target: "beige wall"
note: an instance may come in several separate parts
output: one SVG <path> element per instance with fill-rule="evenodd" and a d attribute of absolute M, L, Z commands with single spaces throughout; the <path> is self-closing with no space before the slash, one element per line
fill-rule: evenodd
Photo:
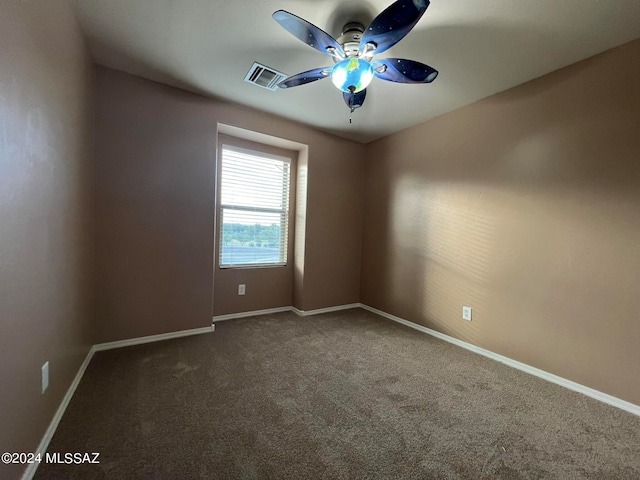
<path fill-rule="evenodd" d="M 209 115 L 206 104 L 191 94 L 102 68 L 96 68 L 96 311 L 99 343 L 206 326 L 210 324 L 212 297 L 214 170 L 216 139 L 216 121 Z"/>
<path fill-rule="evenodd" d="M 360 298 L 360 276 L 364 187 L 363 172 L 365 157 L 363 145 L 329 136 L 326 141 L 316 145 L 310 145 L 307 173 L 307 204 L 304 284 L 299 309 L 310 310 L 358 302 Z M 323 155 L 319 161 L 318 154 Z"/>
<path fill-rule="evenodd" d="M 91 244 L 92 226 L 89 215 L 92 207 L 90 147 L 92 136 L 91 98 L 92 78 L 91 63 L 69 1 L 1 1 L 0 11 L 0 360 L 0 452 L 34 452 L 92 344 L 91 279 Z M 19 478 L 25 466 L 0 464 L 0 478 Z M 41 395 L 41 365 L 50 361 L 50 387 Z"/>
<path fill-rule="evenodd" d="M 640 41 L 636 41 L 420 125 L 368 145 L 361 301 L 371 306 L 640 405 L 640 134 Z M 473 307 L 473 322 L 461 320 L 462 305 Z"/>
<path fill-rule="evenodd" d="M 249 109 L 213 100 L 104 68 L 97 68 L 96 209 L 96 282 L 99 341 L 110 341 L 210 325 L 212 313 L 221 314 L 237 311 L 237 283 L 247 283 L 247 294 L 242 301 L 248 310 L 273 307 L 271 278 L 248 278 L 256 271 L 240 270 L 215 278 L 216 301 L 212 303 L 214 287 L 214 226 L 216 134 L 218 123 L 229 125 L 308 145 L 306 231 L 303 262 L 304 280 L 295 283 L 302 286 L 296 293 L 297 307 L 306 310 L 356 302 L 359 298 L 364 146 L 319 132 L 305 126 Z M 277 280 L 286 282 L 290 291 L 293 287 L 291 278 Z"/>

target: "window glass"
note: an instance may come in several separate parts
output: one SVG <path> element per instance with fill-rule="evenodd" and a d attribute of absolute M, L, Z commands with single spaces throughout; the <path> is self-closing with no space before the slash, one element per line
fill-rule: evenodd
<path fill-rule="evenodd" d="M 220 196 L 220 217 L 221 221 L 219 263 L 220 267 L 236 267 L 278 265 L 286 265 L 287 257 L 290 176 L 290 159 L 227 145 L 223 145 L 221 151 Z"/>

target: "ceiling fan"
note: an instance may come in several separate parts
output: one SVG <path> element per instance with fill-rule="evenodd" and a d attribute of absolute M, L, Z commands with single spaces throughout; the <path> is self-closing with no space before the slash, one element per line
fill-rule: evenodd
<path fill-rule="evenodd" d="M 374 56 L 387 50 L 404 38 L 418 22 L 430 4 L 430 0 L 397 0 L 376 17 L 366 29 L 362 24 L 353 22 L 346 24 L 338 40 L 309 22 L 293 14 L 283 10 L 276 11 L 273 15 L 274 20 L 295 37 L 317 50 L 333 57 L 335 65 L 311 70 L 288 77 L 277 85 L 283 89 L 307 84 L 330 76 L 334 85 L 343 92 L 343 98 L 351 112 L 363 105 L 366 95 L 366 88 L 374 76 L 383 80 L 400 83 L 430 83 L 437 77 L 438 71 L 429 66 L 416 61 L 397 58 L 373 60 Z"/>

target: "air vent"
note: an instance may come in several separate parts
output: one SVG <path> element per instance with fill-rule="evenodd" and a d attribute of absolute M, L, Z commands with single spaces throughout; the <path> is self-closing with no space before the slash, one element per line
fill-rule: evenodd
<path fill-rule="evenodd" d="M 271 68 L 255 62 L 243 80 L 247 82 L 272 91 L 277 90 L 277 84 L 288 76 Z"/>

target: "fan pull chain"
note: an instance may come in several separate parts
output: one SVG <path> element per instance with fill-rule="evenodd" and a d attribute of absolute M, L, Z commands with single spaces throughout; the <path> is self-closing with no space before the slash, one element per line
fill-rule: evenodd
<path fill-rule="evenodd" d="M 355 87 L 350 85 L 349 89 L 350 93 L 349 103 L 350 113 L 349 122 L 351 125 L 352 121 L 352 115 L 355 109 L 354 107 L 355 99 Z"/>

